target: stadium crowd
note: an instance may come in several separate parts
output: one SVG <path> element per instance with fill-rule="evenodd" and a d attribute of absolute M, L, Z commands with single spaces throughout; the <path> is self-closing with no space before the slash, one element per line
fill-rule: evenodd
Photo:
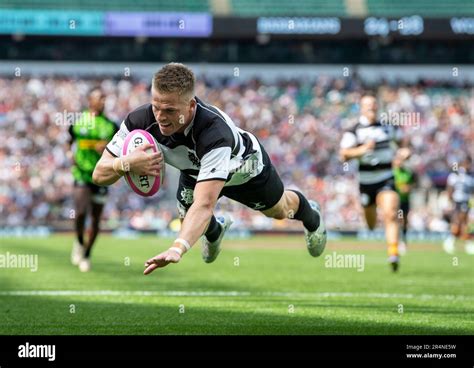
<path fill-rule="evenodd" d="M 265 147 L 287 186 L 300 189 L 310 198 L 318 198 L 324 209 L 328 228 L 345 230 L 365 228 L 354 171 L 354 163 L 344 164 L 338 158 L 338 148 L 343 131 L 355 123 L 358 117 L 358 101 L 363 91 L 372 90 L 377 94 L 383 118 L 403 130 L 413 149 L 410 165 L 418 177 L 418 189 L 412 199 L 416 202 L 409 219 L 411 227 L 416 230 L 444 231 L 449 228 L 442 215 L 447 202 L 441 192 L 452 166 L 460 156 L 471 150 L 474 139 L 474 95 L 472 86 L 423 81 L 413 85 L 383 82 L 375 86 L 367 86 L 357 78 L 335 79 L 320 77 L 316 80 L 282 80 L 269 85 L 258 80 L 242 81 L 237 78 L 207 78 L 203 76 L 197 84 L 197 95 L 227 112 L 238 126 L 255 133 Z M 71 162 L 67 153 L 70 149 L 68 127 L 85 107 L 88 88 L 99 83 L 107 94 L 105 114 L 119 125 L 129 111 L 149 100 L 149 82 L 129 79 L 77 79 L 66 77 L 22 78 L 0 78 L 0 126 L 3 141 L 0 147 L 0 226 L 65 224 L 74 216 L 72 197 L 73 180 L 70 170 Z M 127 227 L 138 229 L 165 229 L 177 214 L 175 207 L 175 188 L 166 186 L 153 198 L 146 199 L 134 195 L 122 181 L 112 187 L 104 214 L 105 225 L 112 228 Z M 231 211 L 236 221 L 235 228 L 260 229 L 291 228 L 297 223 L 271 220 L 236 203 L 222 199 L 218 209 Z"/>

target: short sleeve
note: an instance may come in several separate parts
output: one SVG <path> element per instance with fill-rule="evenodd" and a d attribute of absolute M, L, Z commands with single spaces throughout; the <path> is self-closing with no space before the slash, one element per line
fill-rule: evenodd
<path fill-rule="evenodd" d="M 201 165 L 197 181 L 212 180 L 227 180 L 229 173 L 230 162 L 232 153 L 232 148 L 234 143 L 234 139 L 231 131 L 225 123 L 218 120 L 208 125 L 206 129 L 202 131 L 198 138 L 196 146 L 196 153 L 200 161 L 200 165 Z"/>
<path fill-rule="evenodd" d="M 450 186 L 454 186 L 454 185 L 456 181 L 456 175 L 455 173 L 451 173 L 451 175 L 450 173 L 447 179 L 447 185 Z"/>
<path fill-rule="evenodd" d="M 121 123 L 119 130 L 115 133 L 115 134 L 112 139 L 107 145 L 106 148 L 113 156 L 118 157 L 120 156 L 120 153 L 124 143 L 125 139 L 129 132 L 129 130 L 127 127 L 125 120 Z"/>
<path fill-rule="evenodd" d="M 197 180 L 197 182 L 209 180 L 227 180 L 229 173 L 229 167 L 231 156 L 231 147 L 219 147 L 211 150 L 204 155 L 201 160 L 201 165 Z"/>
<path fill-rule="evenodd" d="M 357 146 L 357 139 L 354 133 L 348 131 L 344 133 L 340 143 L 340 148 L 343 149 L 352 148 L 356 146 Z"/>

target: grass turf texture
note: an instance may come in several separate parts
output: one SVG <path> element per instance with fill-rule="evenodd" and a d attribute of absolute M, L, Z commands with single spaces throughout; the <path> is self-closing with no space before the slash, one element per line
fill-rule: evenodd
<path fill-rule="evenodd" d="M 440 244 L 414 243 L 402 261 L 400 273 L 392 274 L 387 264 L 385 246 L 378 242 L 347 240 L 330 241 L 324 254 L 318 258 L 311 258 L 305 248 L 303 237 L 256 237 L 246 240 L 224 240 L 222 253 L 213 264 L 206 264 L 201 260 L 199 243 L 179 264 L 157 270 L 149 276 L 142 276 L 144 261 L 168 247 L 169 240 L 149 236 L 136 239 L 117 239 L 107 235 L 100 235 L 92 256 L 92 272 L 84 274 L 69 263 L 72 236 L 57 235 L 47 238 L 0 239 L 0 254 L 38 254 L 38 271 L 33 273 L 28 269 L 0 268 L 0 334 L 285 334 L 474 334 L 474 287 L 474 257 L 459 252 L 456 259 L 442 252 Z M 328 268 L 325 257 L 334 254 L 365 254 L 364 271 L 358 272 L 356 268 Z"/>

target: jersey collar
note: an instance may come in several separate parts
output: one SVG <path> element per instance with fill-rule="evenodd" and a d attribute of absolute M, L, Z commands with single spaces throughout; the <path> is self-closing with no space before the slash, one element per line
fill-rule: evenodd
<path fill-rule="evenodd" d="M 359 121 L 362 125 L 367 126 L 371 125 L 371 124 L 368 119 L 364 116 L 360 116 Z"/>
<path fill-rule="evenodd" d="M 197 104 L 197 100 L 196 103 L 196 107 L 194 111 L 193 117 L 191 122 L 186 128 L 184 131 L 184 135 L 187 136 L 191 130 L 193 126 L 197 110 L 198 105 Z"/>

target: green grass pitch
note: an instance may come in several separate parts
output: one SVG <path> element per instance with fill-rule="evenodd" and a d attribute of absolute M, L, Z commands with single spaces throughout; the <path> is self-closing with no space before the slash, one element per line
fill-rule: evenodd
<path fill-rule="evenodd" d="M 93 253 L 92 272 L 84 274 L 69 263 L 73 235 L 56 235 L 46 238 L 0 238 L 0 254 L 38 254 L 38 271 L 22 268 L 0 268 L 0 334 L 69 334 L 359 334 L 474 334 L 474 257 L 460 251 L 455 257 L 442 253 L 440 243 L 413 243 L 407 255 L 403 257 L 400 272 L 396 274 L 391 273 L 386 263 L 386 251 L 383 243 L 350 239 L 329 241 L 325 253 L 319 258 L 311 258 L 305 248 L 303 236 L 274 236 L 224 240 L 222 253 L 213 264 L 206 264 L 201 260 L 199 243 L 179 264 L 157 270 L 149 276 L 142 276 L 144 261 L 170 246 L 170 240 L 149 236 L 132 239 L 118 239 L 108 235 L 100 235 Z M 335 251 L 337 255 L 351 254 L 364 255 L 364 270 L 349 267 L 329 267 L 327 256 L 333 256 Z"/>

